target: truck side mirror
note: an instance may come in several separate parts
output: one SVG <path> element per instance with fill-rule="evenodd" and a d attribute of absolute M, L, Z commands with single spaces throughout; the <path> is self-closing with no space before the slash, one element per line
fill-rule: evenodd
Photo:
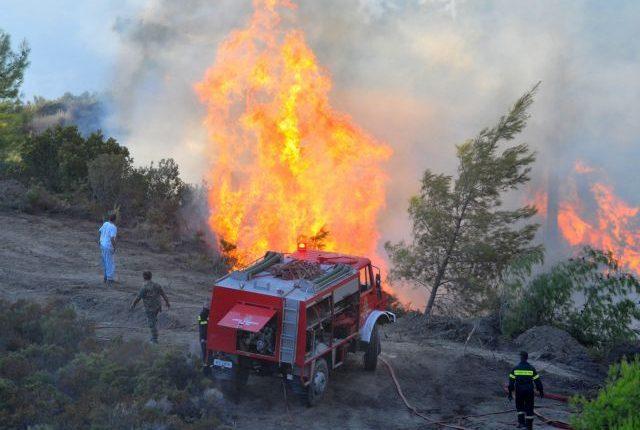
<path fill-rule="evenodd" d="M 376 286 L 378 289 L 381 288 L 381 277 L 379 273 L 378 272 L 375 276 L 375 282 Z"/>

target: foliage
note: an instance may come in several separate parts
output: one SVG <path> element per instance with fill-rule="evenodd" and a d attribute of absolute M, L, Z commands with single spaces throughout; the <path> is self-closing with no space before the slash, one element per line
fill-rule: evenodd
<path fill-rule="evenodd" d="M 502 208 L 502 195 L 529 181 L 530 166 L 535 158 L 527 144 L 517 144 L 501 149 L 501 143 L 511 141 L 525 127 L 536 86 L 518 100 L 507 115 L 500 118 L 496 126 L 484 129 L 474 138 L 457 146 L 458 169 L 457 177 L 425 171 L 422 180 L 421 193 L 410 200 L 409 214 L 413 223 L 413 240 L 411 244 L 385 244 L 393 264 L 390 278 L 408 280 L 430 290 L 425 316 L 431 313 L 440 287 L 444 287 L 450 295 L 457 296 L 458 309 L 477 310 L 486 306 L 487 293 L 496 285 L 495 281 L 514 259 L 529 254 L 541 254 L 542 248 L 530 245 L 539 225 L 526 223 L 536 212 L 535 207 L 529 206 L 508 210 Z"/>
<path fill-rule="evenodd" d="M 230 242 L 225 241 L 223 238 L 220 238 L 220 246 L 221 258 L 225 266 L 229 268 L 235 267 L 237 265 L 238 261 L 234 254 L 237 249 L 236 245 Z"/>
<path fill-rule="evenodd" d="M 57 196 L 51 193 L 41 185 L 35 184 L 28 189 L 25 196 L 26 198 L 26 203 L 24 210 L 29 213 L 51 212 L 54 213 L 64 212 L 69 208 L 69 204 L 64 201 Z"/>
<path fill-rule="evenodd" d="M 28 65 L 29 48 L 25 41 L 21 44 L 17 52 L 12 51 L 10 35 L 0 30 L 0 163 L 7 159 L 11 160 L 15 159 L 17 149 L 22 142 L 28 119 L 18 100 L 19 90 L 23 80 L 24 72 Z"/>
<path fill-rule="evenodd" d="M 180 178 L 178 164 L 172 159 L 161 159 L 156 168 L 153 163 L 147 168 L 143 168 L 139 171 L 146 180 L 145 202 L 147 202 L 146 212 L 146 218 L 153 224 L 160 226 L 170 226 L 174 225 L 176 220 L 174 216 L 179 208 L 183 194 L 185 190 L 185 185 Z"/>
<path fill-rule="evenodd" d="M 75 126 L 64 127 L 58 126 L 42 133 L 28 138 L 22 152 L 22 159 L 25 175 L 29 178 L 44 185 L 47 189 L 56 192 L 72 191 L 87 180 L 88 172 L 88 163 L 101 154 L 115 154 L 120 155 L 128 159 L 129 155 L 127 148 L 121 146 L 112 138 L 106 139 L 99 130 L 84 139 Z"/>
<path fill-rule="evenodd" d="M 316 249 L 320 250 L 324 249 L 326 245 L 326 240 L 330 237 L 330 233 L 324 225 L 318 232 L 309 238 L 309 245 L 311 249 Z"/>
<path fill-rule="evenodd" d="M 577 430 L 605 429 L 620 430 L 630 430 L 640 428 L 640 357 L 636 356 L 632 362 L 623 361 L 610 367 L 608 380 L 606 386 L 600 391 L 595 399 L 589 401 L 582 397 L 575 398 L 574 402 L 582 411 L 572 418 L 572 425 Z"/>
<path fill-rule="evenodd" d="M 130 167 L 126 157 L 120 154 L 101 154 L 88 163 L 88 178 L 92 196 L 99 205 L 103 213 L 119 204 L 119 199 L 123 192 L 125 185 L 124 180 L 126 171 Z"/>
<path fill-rule="evenodd" d="M 524 287 L 516 283 L 506 305 L 503 317 L 503 332 L 508 335 L 515 335 L 537 325 L 551 325 L 564 329 L 582 343 L 605 349 L 621 341 L 635 339 L 640 331 L 632 327 L 632 322 L 640 317 L 640 307 L 632 298 L 633 293 L 640 293 L 640 282 L 631 274 L 621 269 L 618 263 L 611 253 L 585 247 L 578 257 L 556 265 L 549 272 L 536 276 Z"/>
<path fill-rule="evenodd" d="M 30 50 L 26 42 L 22 42 L 17 52 L 12 51 L 11 46 L 11 37 L 0 29 L 0 101 L 4 101 L 8 99 L 17 99 L 20 87 L 23 81 L 24 72 L 29 64 L 28 57 Z"/>
<path fill-rule="evenodd" d="M 199 360 L 176 351 L 162 352 L 149 346 L 131 342 L 114 341 L 105 345 L 97 345 L 93 330 L 88 322 L 78 318 L 72 310 L 59 304 L 43 306 L 24 301 L 11 304 L 5 301 L 0 301 L 0 368 L 0 427 L 18 429 L 36 428 L 41 425 L 51 429 L 73 429 L 150 428 L 162 424 L 165 429 L 180 429 L 198 426 L 205 428 L 224 428 L 219 417 L 223 414 L 221 401 L 202 396 L 211 383 L 202 377 L 197 365 Z"/>
<path fill-rule="evenodd" d="M 31 117 L 22 107 L 20 103 L 13 101 L 0 101 L 0 162 L 10 163 L 14 165 L 20 160 L 20 150 L 26 139 L 28 126 Z"/>

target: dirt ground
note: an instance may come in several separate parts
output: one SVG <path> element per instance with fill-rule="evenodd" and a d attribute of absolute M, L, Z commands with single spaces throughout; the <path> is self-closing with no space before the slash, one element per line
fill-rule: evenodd
<path fill-rule="evenodd" d="M 113 288 L 107 288 L 102 281 L 96 224 L 63 217 L 47 217 L 0 211 L 0 297 L 11 300 L 23 298 L 44 301 L 54 298 L 70 302 L 80 314 L 95 321 L 99 337 L 106 341 L 118 336 L 147 342 L 148 337 L 142 307 L 131 313 L 127 308 L 141 286 L 141 271 L 152 270 L 155 280 L 165 287 L 173 306 L 160 316 L 160 342 L 198 352 L 196 316 L 207 297 L 214 279 L 213 275 L 190 270 L 188 252 L 158 253 L 129 238 L 127 229 L 121 229 L 117 257 L 117 275 L 119 283 Z M 461 420 L 455 417 L 490 413 L 514 408 L 506 400 L 501 387 L 516 357 L 515 350 L 503 347 L 499 350 L 487 349 L 472 337 L 466 348 L 462 343 L 439 339 L 435 336 L 414 336 L 412 327 L 420 327 L 421 321 L 415 318 L 384 329 L 382 347 L 384 358 L 391 363 L 407 398 L 417 409 L 435 420 L 443 420 L 470 429 L 514 429 L 515 412 Z M 228 406 L 236 429 L 317 429 L 338 428 L 361 429 L 419 429 L 440 428 L 410 413 L 402 402 L 385 367 L 380 363 L 375 373 L 364 372 L 360 355 L 352 355 L 343 366 L 332 373 L 329 390 L 322 404 L 313 408 L 304 407 L 287 391 L 287 400 L 280 380 L 253 377 L 249 382 L 247 392 Z M 558 362 L 534 360 L 549 393 L 570 394 L 592 389 L 600 382 L 600 377 Z M 542 398 L 538 403 L 544 416 L 567 421 L 569 412 L 568 405 Z M 537 428 L 553 428 L 537 420 Z"/>

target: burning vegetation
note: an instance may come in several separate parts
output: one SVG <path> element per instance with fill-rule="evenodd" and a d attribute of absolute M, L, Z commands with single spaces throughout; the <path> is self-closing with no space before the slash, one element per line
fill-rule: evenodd
<path fill-rule="evenodd" d="M 329 103 L 330 77 L 318 64 L 314 54 L 307 44 L 302 31 L 287 29 L 285 24 L 296 7 L 286 0 L 255 0 L 253 16 L 246 27 L 231 33 L 219 47 L 216 60 L 196 89 L 207 110 L 206 124 L 209 134 L 213 164 L 208 176 L 213 186 L 209 195 L 210 226 L 224 243 L 235 245 L 227 249 L 238 265 L 252 261 L 269 249 L 294 250 L 299 237 L 314 237 L 324 233 L 323 248 L 358 255 L 373 255 L 380 235 L 376 226 L 377 217 L 384 204 L 386 175 L 381 164 L 392 154 L 390 147 L 376 140 L 355 124 L 349 116 L 333 109 Z"/>
<path fill-rule="evenodd" d="M 598 178 L 598 170 L 578 160 L 569 179 L 559 191 L 559 195 L 564 195 L 552 212 L 548 209 L 546 192 L 536 192 L 534 203 L 543 217 L 554 217 L 553 221 L 557 224 L 558 232 L 564 242 L 572 248 L 580 248 L 584 246 L 611 251 L 621 265 L 636 274 L 640 274 L 640 236 L 637 232 L 639 207 L 629 204 L 616 194 L 613 186 Z"/>

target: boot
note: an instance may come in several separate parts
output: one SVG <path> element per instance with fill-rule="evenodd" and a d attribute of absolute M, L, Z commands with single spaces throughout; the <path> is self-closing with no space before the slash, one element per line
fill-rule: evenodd
<path fill-rule="evenodd" d="M 517 416 L 518 418 L 518 428 L 524 428 L 526 427 L 525 422 L 525 414 L 519 412 Z"/>
<path fill-rule="evenodd" d="M 532 430 L 533 428 L 533 418 L 527 418 L 526 421 L 526 429 L 528 430 Z"/>

